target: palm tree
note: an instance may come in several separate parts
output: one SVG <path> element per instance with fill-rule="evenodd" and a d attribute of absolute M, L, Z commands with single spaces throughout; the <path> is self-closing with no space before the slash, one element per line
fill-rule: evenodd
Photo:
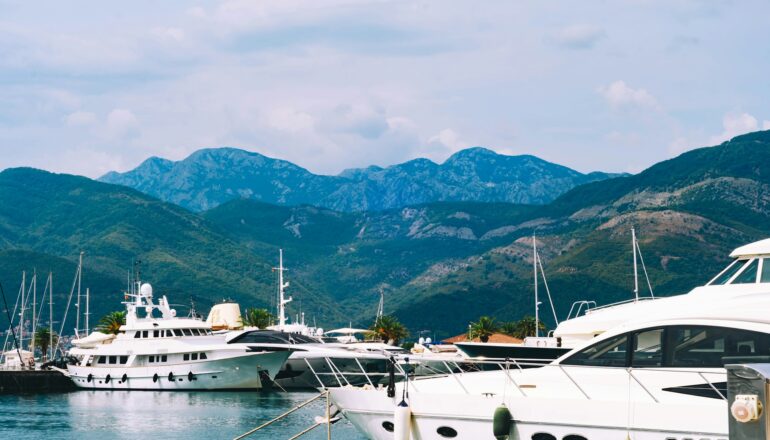
<path fill-rule="evenodd" d="M 518 326 L 518 322 L 514 321 L 509 321 L 501 324 L 499 330 L 502 333 L 506 335 L 513 336 L 517 333 Z"/>
<path fill-rule="evenodd" d="M 397 345 L 400 340 L 406 338 L 409 334 L 408 329 L 393 316 L 386 315 L 378 318 L 370 328 L 371 331 L 379 338 L 386 341 L 390 345 Z"/>
<path fill-rule="evenodd" d="M 536 332 L 535 331 L 535 318 L 531 316 L 527 315 L 518 321 L 515 325 L 515 330 L 511 335 L 517 338 L 523 339 L 529 336 L 534 336 Z M 542 332 L 546 332 L 547 329 L 543 321 L 539 321 L 538 329 Z"/>
<path fill-rule="evenodd" d="M 101 318 L 97 327 L 99 331 L 110 334 L 118 334 L 120 327 L 126 323 L 126 311 L 117 311 L 109 313 Z"/>
<path fill-rule="evenodd" d="M 245 314 L 243 318 L 243 322 L 245 326 L 256 327 L 260 329 L 264 329 L 271 325 L 274 320 L 274 316 L 266 309 L 249 308 L 245 310 Z"/>
<path fill-rule="evenodd" d="M 40 348 L 43 356 L 43 359 L 47 359 L 47 352 L 50 347 L 49 343 L 53 341 L 54 346 L 58 341 L 58 335 L 54 333 L 52 339 L 51 336 L 52 330 L 48 327 L 40 327 L 36 329 L 34 337 L 34 345 Z"/>
<path fill-rule="evenodd" d="M 481 316 L 477 322 L 471 323 L 470 333 L 472 338 L 478 337 L 480 341 L 484 343 L 488 342 L 490 336 L 499 330 L 499 327 L 496 322 L 494 318 L 486 316 Z"/>

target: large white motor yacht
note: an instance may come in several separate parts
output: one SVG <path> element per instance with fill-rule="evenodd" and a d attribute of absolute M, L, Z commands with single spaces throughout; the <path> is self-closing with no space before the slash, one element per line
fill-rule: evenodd
<path fill-rule="evenodd" d="M 228 343 L 227 334 L 213 334 L 208 324 L 198 319 L 176 317 L 165 295 L 154 305 L 151 284 L 137 284 L 136 293 L 126 293 L 126 324 L 121 326 L 117 336 L 94 333 L 85 338 L 73 342 L 74 348 L 68 353 L 78 359 L 78 363 L 67 367 L 70 377 L 78 387 L 104 389 L 186 390 L 197 389 L 258 389 L 273 379 L 291 354 L 291 346 L 278 344 Z M 153 312 L 160 313 L 160 317 L 153 316 Z"/>
<path fill-rule="evenodd" d="M 538 368 L 455 374 L 437 378 L 416 379 L 397 384 L 395 395 L 388 396 L 385 390 L 353 388 L 331 390 L 334 403 L 357 428 L 372 439 L 411 438 L 424 440 L 453 438 L 466 439 L 493 439 L 495 412 L 499 413 L 497 428 L 506 431 L 499 437 L 514 440 L 553 440 L 620 439 L 646 440 L 677 439 L 726 440 L 728 436 L 728 420 L 725 363 L 766 362 L 770 359 L 770 239 L 736 249 L 731 255 L 737 259 L 706 285 L 679 297 L 651 301 L 644 312 L 625 318 L 624 323 L 604 332 L 548 365 Z"/>

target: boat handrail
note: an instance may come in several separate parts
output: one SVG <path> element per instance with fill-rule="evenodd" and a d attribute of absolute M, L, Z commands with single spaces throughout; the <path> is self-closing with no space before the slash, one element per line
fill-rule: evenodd
<path fill-rule="evenodd" d="M 589 310 L 592 312 L 608 308 L 621 305 L 638 302 L 655 300 L 660 298 L 648 297 L 641 297 L 637 299 L 634 298 L 617 302 L 594 307 Z"/>

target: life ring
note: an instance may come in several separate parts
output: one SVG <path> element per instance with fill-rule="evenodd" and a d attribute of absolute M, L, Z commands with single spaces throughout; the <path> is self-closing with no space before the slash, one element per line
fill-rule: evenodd
<path fill-rule="evenodd" d="M 173 372 L 169 372 L 168 376 L 168 380 L 171 382 L 175 381 L 174 380 L 174 377 Z"/>
<path fill-rule="evenodd" d="M 157 382 L 159 378 L 157 373 L 155 373 L 153 377 L 153 382 L 155 383 Z"/>
<path fill-rule="evenodd" d="M 105 378 L 105 384 L 109 383 L 111 379 L 111 376 L 108 374 Z"/>
<path fill-rule="evenodd" d="M 121 379 L 123 383 L 127 382 L 128 377 L 126 373 L 125 372 Z"/>
<path fill-rule="evenodd" d="M 187 376 L 188 377 L 188 381 L 190 381 L 190 382 L 194 380 L 195 379 L 195 375 L 190 371 Z"/>
<path fill-rule="evenodd" d="M 89 383 L 92 382 L 93 379 L 93 375 L 92 374 L 88 374 L 87 378 L 87 382 Z"/>

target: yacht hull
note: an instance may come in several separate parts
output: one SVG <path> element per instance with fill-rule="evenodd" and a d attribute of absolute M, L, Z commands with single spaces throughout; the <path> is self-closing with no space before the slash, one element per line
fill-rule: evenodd
<path fill-rule="evenodd" d="M 71 379 L 77 387 L 89 389 L 134 390 L 210 390 L 235 389 L 259 389 L 266 385 L 265 381 L 272 380 L 288 358 L 290 351 L 274 351 L 272 352 L 246 353 L 242 355 L 220 359 L 165 365 L 137 367 L 96 367 L 69 365 L 68 370 Z"/>
<path fill-rule="evenodd" d="M 691 438 L 717 440 L 727 440 L 727 405 L 722 402 L 693 411 L 692 405 L 635 404 L 631 411 L 619 402 L 547 399 L 510 400 L 507 405 L 513 415 L 514 423 L 510 433 L 510 440 L 531 440 L 536 433 L 549 434 L 559 439 L 572 435 L 588 439 L 610 439 L 659 440 L 667 438 Z M 458 439 L 494 439 L 492 415 L 501 402 L 499 397 L 483 396 L 415 393 L 409 401 L 411 412 L 411 438 L 422 440 L 441 440 L 448 437 L 439 433 L 442 428 L 445 434 L 448 428 L 454 431 Z M 332 400 L 346 418 L 371 440 L 392 440 L 394 434 L 387 429 L 389 423 L 393 423 L 397 399 L 388 398 L 383 390 L 367 390 L 343 388 L 331 390 Z"/>

